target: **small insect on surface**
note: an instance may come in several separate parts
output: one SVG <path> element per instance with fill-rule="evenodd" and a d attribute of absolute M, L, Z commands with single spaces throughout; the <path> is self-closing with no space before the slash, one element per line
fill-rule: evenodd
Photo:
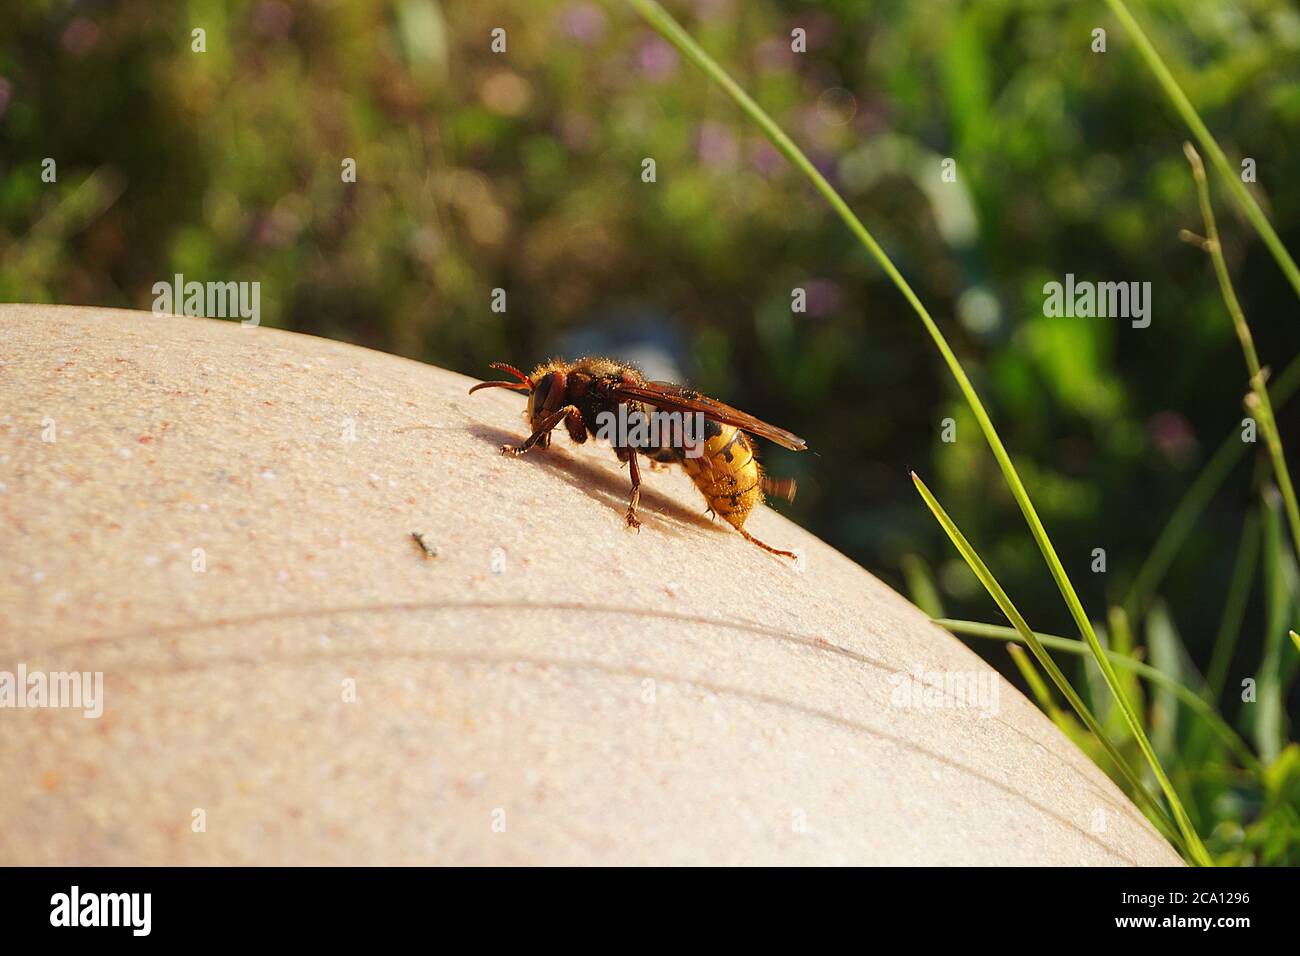
<path fill-rule="evenodd" d="M 681 385 L 647 381 L 635 367 L 608 359 L 587 357 L 573 362 L 553 361 L 538 367 L 530 376 L 505 363 L 491 363 L 491 367 L 511 374 L 515 380 L 482 382 L 469 390 L 499 387 L 528 394 L 525 416 L 533 432 L 520 444 L 503 446 L 501 453 L 518 457 L 535 447 L 549 448 L 551 432 L 562 423 L 573 441 L 583 444 L 591 434 L 610 440 L 618 459 L 630 465 L 631 495 L 626 515 L 627 526 L 640 529 L 637 513 L 641 481 L 638 454 L 654 462 L 681 465 L 708 502 L 709 512 L 723 518 L 748 540 L 770 553 L 798 559 L 793 552 L 777 549 L 753 537 L 743 526 L 748 516 L 768 493 L 794 500 L 795 484 L 792 479 L 774 480 L 762 475 L 749 434 L 764 437 L 794 451 L 807 450 L 804 439 Z"/>

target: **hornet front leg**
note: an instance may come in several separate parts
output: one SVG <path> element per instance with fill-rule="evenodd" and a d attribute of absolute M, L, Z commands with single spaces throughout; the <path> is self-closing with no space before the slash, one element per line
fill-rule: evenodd
<path fill-rule="evenodd" d="M 524 454 L 539 443 L 548 439 L 551 432 L 557 426 L 567 417 L 571 415 L 581 419 L 581 412 L 575 405 L 568 405 L 547 416 L 537 427 L 535 431 L 522 443 L 518 445 L 502 445 L 502 455 L 517 456 Z"/>

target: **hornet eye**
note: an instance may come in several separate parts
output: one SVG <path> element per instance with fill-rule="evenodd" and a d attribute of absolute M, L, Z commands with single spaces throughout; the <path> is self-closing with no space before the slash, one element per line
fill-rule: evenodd
<path fill-rule="evenodd" d="M 529 406 L 530 419 L 534 411 L 545 407 L 547 396 L 554 383 L 554 379 L 552 375 L 546 375 L 539 380 L 530 397 Z"/>

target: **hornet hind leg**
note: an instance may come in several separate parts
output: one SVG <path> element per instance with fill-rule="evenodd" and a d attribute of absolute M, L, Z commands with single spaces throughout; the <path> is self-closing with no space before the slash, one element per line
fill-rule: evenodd
<path fill-rule="evenodd" d="M 768 552 L 775 555 L 787 557 L 797 561 L 799 556 L 793 552 L 775 548 L 767 544 L 756 538 L 742 528 L 735 529 L 747 540 Z"/>

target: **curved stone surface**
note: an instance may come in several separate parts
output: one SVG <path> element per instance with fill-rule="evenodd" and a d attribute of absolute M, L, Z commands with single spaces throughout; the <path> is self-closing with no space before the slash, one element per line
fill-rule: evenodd
<path fill-rule="evenodd" d="M 558 438 L 549 452 L 506 460 L 497 447 L 523 435 L 520 396 L 496 390 L 467 397 L 468 378 L 406 360 L 322 339 L 228 323 L 100 309 L 0 306 L 0 670 L 103 672 L 102 717 L 70 709 L 0 709 L 0 862 L 11 864 L 298 863 L 682 863 L 1173 864 L 1178 858 L 1102 773 L 1017 692 L 996 677 L 984 708 L 945 706 L 904 694 L 908 674 L 993 674 L 975 655 L 857 565 L 766 508 L 749 525 L 763 539 L 807 552 L 803 573 L 704 518 L 699 495 L 678 471 L 647 472 L 640 535 L 623 529 L 627 480 L 608 450 Z M 409 535 L 419 530 L 438 555 L 425 558 Z"/>

